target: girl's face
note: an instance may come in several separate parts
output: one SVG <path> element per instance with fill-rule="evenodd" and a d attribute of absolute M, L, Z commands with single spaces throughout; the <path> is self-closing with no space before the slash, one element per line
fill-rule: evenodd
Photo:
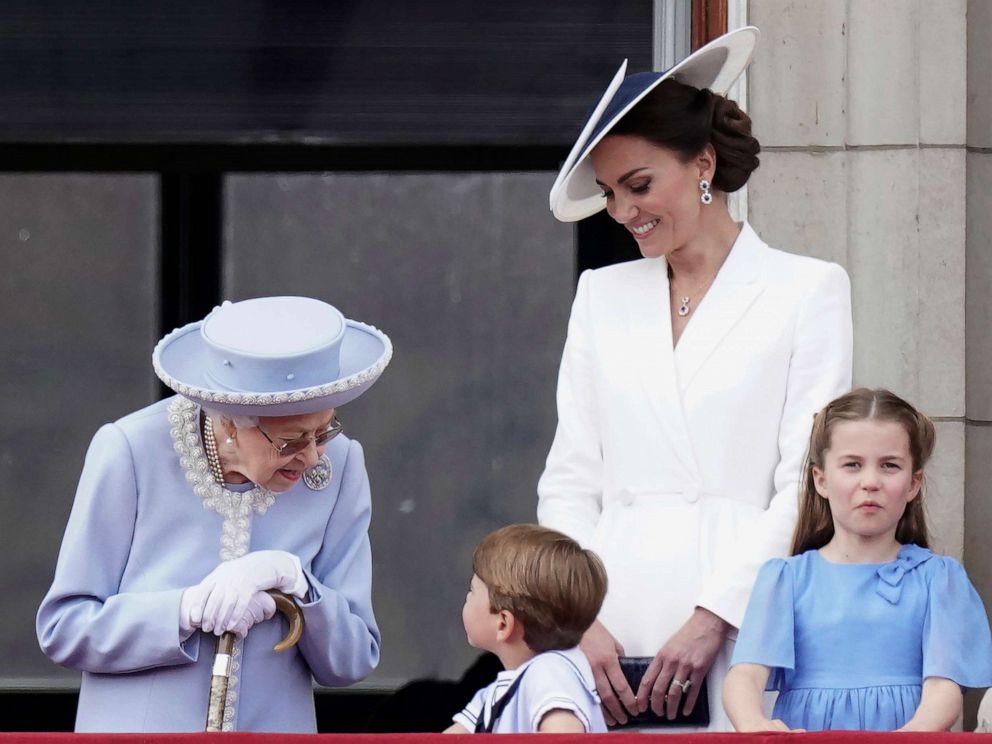
<path fill-rule="evenodd" d="M 589 154 L 597 181 L 606 196 L 608 212 L 613 219 L 627 228 L 636 241 L 643 256 L 650 258 L 668 255 L 690 241 L 700 230 L 701 209 L 699 181 L 704 178 L 711 181 L 712 169 L 709 147 L 699 156 L 687 162 L 673 151 L 655 145 L 640 137 L 629 135 L 612 135 L 604 138 Z"/>
<path fill-rule="evenodd" d="M 495 621 L 498 616 L 491 611 L 489 592 L 486 585 L 477 575 L 473 574 L 462 612 L 463 624 L 465 629 L 468 642 L 472 647 L 484 650 L 491 650 L 495 639 Z"/>
<path fill-rule="evenodd" d="M 833 426 L 829 448 L 824 454 L 824 468 L 812 467 L 817 494 L 829 501 L 836 534 L 868 540 L 894 540 L 897 525 L 907 506 L 919 493 L 923 476 L 922 470 L 914 472 L 908 435 L 902 424 L 886 421 L 864 420 L 842 422 Z"/>

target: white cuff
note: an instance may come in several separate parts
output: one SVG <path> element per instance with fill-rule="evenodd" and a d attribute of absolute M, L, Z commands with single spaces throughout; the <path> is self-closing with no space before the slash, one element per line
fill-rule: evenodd
<path fill-rule="evenodd" d="M 292 588 L 289 593 L 300 599 L 304 599 L 309 589 L 309 584 L 303 571 L 299 557 L 294 554 L 287 552 L 293 563 L 295 570 L 295 580 Z"/>
<path fill-rule="evenodd" d="M 192 590 L 196 587 L 187 587 L 181 595 L 179 611 L 179 639 L 181 643 L 186 641 L 194 633 L 196 629 L 191 622 L 190 617 L 190 606 L 192 603 Z"/>

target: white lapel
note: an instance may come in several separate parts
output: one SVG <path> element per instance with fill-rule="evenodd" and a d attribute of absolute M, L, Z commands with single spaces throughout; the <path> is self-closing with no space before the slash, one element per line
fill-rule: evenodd
<path fill-rule="evenodd" d="M 684 393 L 703 364 L 764 289 L 764 284 L 760 280 L 760 265 L 763 258 L 762 254 L 767 248 L 745 221 L 740 233 L 717 276 L 682 333 L 674 355 L 676 374 L 680 384 L 680 396 Z"/>
<path fill-rule="evenodd" d="M 673 453 L 691 473 L 697 471 L 695 459 L 690 446 L 674 359 L 667 270 L 667 262 L 663 259 L 647 260 L 647 270 L 631 275 L 635 278 L 627 289 L 624 300 L 627 311 L 627 324 L 634 351 L 629 360 L 635 368 L 646 399 L 655 410 L 657 422 L 671 442 Z"/>

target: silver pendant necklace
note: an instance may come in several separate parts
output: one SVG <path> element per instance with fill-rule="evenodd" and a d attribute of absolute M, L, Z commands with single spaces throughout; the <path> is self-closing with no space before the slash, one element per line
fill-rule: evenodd
<path fill-rule="evenodd" d="M 677 310 L 678 317 L 685 317 L 689 315 L 692 310 L 690 295 L 675 295 L 680 297 L 680 304 Z M 697 295 L 705 291 L 715 278 L 716 273 L 708 280 L 699 286 L 695 293 Z M 674 284 L 674 276 L 670 264 L 667 270 L 671 290 L 674 294 L 676 290 Z"/>

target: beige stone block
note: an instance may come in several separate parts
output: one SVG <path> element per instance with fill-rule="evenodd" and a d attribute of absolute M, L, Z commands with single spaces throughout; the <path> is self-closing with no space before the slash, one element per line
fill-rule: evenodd
<path fill-rule="evenodd" d="M 921 406 L 917 370 L 920 348 L 917 328 L 919 305 L 919 250 L 917 224 L 918 188 L 918 149 L 857 151 L 848 153 L 848 267 L 851 278 L 855 345 L 854 378 L 856 384 L 887 387 Z"/>
<path fill-rule="evenodd" d="M 919 24 L 919 57 L 920 141 L 929 144 L 961 144 L 965 142 L 966 130 L 967 63 L 967 25 L 966 20 L 967 0 L 918 0 Z"/>
<path fill-rule="evenodd" d="M 935 551 L 961 559 L 964 552 L 965 514 L 965 424 L 961 421 L 940 421 L 935 423 L 937 441 L 933 456 L 926 470 L 926 510 Z"/>
<path fill-rule="evenodd" d="M 985 603 L 987 611 L 992 611 L 992 540 L 989 533 L 992 526 L 992 427 L 968 424 L 966 428 L 965 507 L 965 540 L 964 563 L 969 576 Z"/>
<path fill-rule="evenodd" d="M 912 144 L 918 142 L 919 128 L 917 14 L 916 4 L 900 0 L 850 0 L 848 11 L 848 45 L 847 49 L 848 91 L 847 105 L 848 117 L 847 144 L 858 145 Z"/>
<path fill-rule="evenodd" d="M 750 0 L 749 21 L 761 29 L 762 35 L 748 78 L 748 106 L 753 118 L 756 135 L 763 144 L 781 146 L 824 145 L 841 145 L 845 136 L 845 3 L 819 0 Z"/>
<path fill-rule="evenodd" d="M 965 230 L 966 150 L 941 148 L 919 150 L 919 190 L 918 209 L 919 231 L 918 307 L 916 328 L 920 352 L 917 361 L 920 396 L 918 401 L 931 415 L 960 417 L 965 415 L 965 368 L 966 364 L 965 313 Z"/>
<path fill-rule="evenodd" d="M 992 59 L 992 3 L 988 0 L 969 0 L 967 8 L 967 64 L 968 68 L 967 85 L 967 143 L 974 147 L 992 147 Z"/>
<path fill-rule="evenodd" d="M 855 336 L 855 383 L 892 389 L 936 417 L 964 415 L 965 361 L 964 269 L 963 199 L 964 155 L 962 150 L 946 149 L 906 149 L 854 151 L 848 153 L 848 264 L 851 277 Z"/>
<path fill-rule="evenodd" d="M 760 166 L 749 181 L 748 194 L 749 219 L 756 230 L 769 245 L 791 252 L 814 256 L 847 265 L 846 153 L 838 151 L 828 152 L 808 152 L 786 151 L 762 153 Z"/>
<path fill-rule="evenodd" d="M 969 418 L 992 422 L 992 153 L 972 152 L 967 154 L 966 338 L 967 342 L 967 410 Z"/>

